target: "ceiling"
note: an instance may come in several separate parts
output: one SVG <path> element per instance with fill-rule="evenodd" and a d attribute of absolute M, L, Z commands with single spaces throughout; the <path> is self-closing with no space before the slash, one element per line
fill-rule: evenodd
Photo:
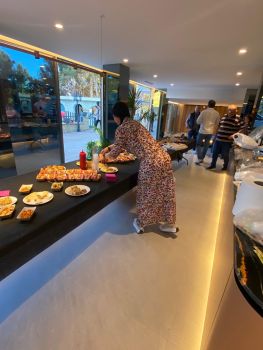
<path fill-rule="evenodd" d="M 120 63 L 124 57 L 128 57 L 131 71 L 131 79 L 141 82 L 149 81 L 159 88 L 167 88 L 169 97 L 181 102 L 203 103 L 213 97 L 219 104 L 242 103 L 247 88 L 258 88 L 262 78 L 263 66 L 263 27 L 262 22 L 263 4 L 262 0 L 223 0 L 219 1 L 203 0 L 167 0 L 163 1 L 137 0 L 130 1 L 120 0 L 76 0 L 70 3 L 63 0 L 50 1 L 20 0 L 1 1 L 0 33 L 13 38 L 101 68 L 101 64 Z M 56 21 L 64 24 L 64 30 L 60 31 L 54 28 Z M 246 47 L 248 51 L 246 55 L 240 56 L 237 51 L 242 47 Z M 100 18 L 102 14 L 102 42 L 100 38 Z M 243 77 L 236 77 L 237 71 L 243 71 Z M 158 74 L 158 78 L 154 79 L 152 74 Z M 241 83 L 239 87 L 234 86 L 237 82 Z M 169 86 L 174 82 L 174 87 Z"/>

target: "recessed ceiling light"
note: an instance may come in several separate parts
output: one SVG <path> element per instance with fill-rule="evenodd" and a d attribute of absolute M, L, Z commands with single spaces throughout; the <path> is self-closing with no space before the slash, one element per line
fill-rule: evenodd
<path fill-rule="evenodd" d="M 130 61 L 126 58 L 124 58 L 123 61 L 124 63 L 128 63 Z"/>
<path fill-rule="evenodd" d="M 174 86 L 174 83 L 171 83 L 170 86 Z"/>
<path fill-rule="evenodd" d="M 240 86 L 240 83 L 236 83 L 235 86 Z"/>
<path fill-rule="evenodd" d="M 236 75 L 238 76 L 242 76 L 244 74 L 241 72 L 237 72 Z"/>
<path fill-rule="evenodd" d="M 61 23 L 57 23 L 53 26 L 55 26 L 55 28 L 59 29 L 63 29 L 64 27 Z"/>
<path fill-rule="evenodd" d="M 158 76 L 159 75 L 155 74 L 154 73 L 153 78 L 157 78 Z"/>
<path fill-rule="evenodd" d="M 239 54 L 242 54 L 240 55 L 245 54 L 247 53 L 247 49 L 246 48 L 242 48 L 239 50 Z"/>

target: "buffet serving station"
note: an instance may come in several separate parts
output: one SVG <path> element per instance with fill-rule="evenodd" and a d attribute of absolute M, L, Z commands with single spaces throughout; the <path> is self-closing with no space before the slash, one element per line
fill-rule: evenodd
<path fill-rule="evenodd" d="M 136 160 L 128 163 L 118 165 L 117 182 L 107 182 L 106 174 L 102 174 L 100 181 L 83 181 L 65 182 L 62 190 L 58 192 L 51 191 L 52 182 L 48 181 L 37 181 L 36 178 L 39 173 L 38 171 L 19 176 L 6 178 L 0 185 L 0 190 L 10 190 L 10 196 L 17 198 L 15 211 L 11 218 L 0 220 L 0 279 L 4 278 L 18 268 L 78 226 L 113 201 L 137 185 L 137 178 L 139 162 Z M 34 214 L 30 221 L 21 221 L 17 219 L 17 216 L 25 205 L 23 201 L 25 196 L 18 192 L 22 184 L 33 184 L 32 191 L 37 192 L 52 192 L 53 196 L 51 200 L 44 204 L 38 205 Z M 90 188 L 90 192 L 84 195 L 76 196 L 70 196 L 65 193 L 65 190 L 72 185 L 86 185 Z M 64 164 L 67 169 L 77 168 L 75 161 L 70 163 Z"/>

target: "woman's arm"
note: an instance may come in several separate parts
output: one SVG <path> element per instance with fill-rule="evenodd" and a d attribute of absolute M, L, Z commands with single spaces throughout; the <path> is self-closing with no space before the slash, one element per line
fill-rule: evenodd
<path fill-rule="evenodd" d="M 114 144 L 110 146 L 109 151 L 109 152 L 105 154 L 106 157 L 115 158 L 122 152 L 123 152 L 126 146 L 126 134 L 122 127 L 118 127 L 115 134 L 115 140 Z"/>

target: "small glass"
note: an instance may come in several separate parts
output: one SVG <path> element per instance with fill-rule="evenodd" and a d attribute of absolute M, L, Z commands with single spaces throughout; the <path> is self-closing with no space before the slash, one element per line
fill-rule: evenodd
<path fill-rule="evenodd" d="M 93 147 L 92 152 L 92 169 L 98 171 L 99 169 L 99 160 L 98 147 Z"/>

